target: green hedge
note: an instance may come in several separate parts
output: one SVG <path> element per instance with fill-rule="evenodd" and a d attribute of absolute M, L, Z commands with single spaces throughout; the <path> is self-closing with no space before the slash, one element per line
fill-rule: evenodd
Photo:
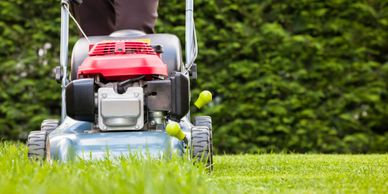
<path fill-rule="evenodd" d="M 214 125 L 214 143 L 219 153 L 258 152 L 280 151 L 303 152 L 345 153 L 388 152 L 388 146 L 388 6 L 388 0 L 330 0 L 326 1 L 300 0 L 279 1 L 275 0 L 222 0 L 196 0 L 196 18 L 200 52 L 198 60 L 199 78 L 194 85 L 193 95 L 197 95 L 201 89 L 210 89 L 214 94 L 214 102 L 198 114 L 212 114 Z M 38 128 L 40 121 L 49 116 L 59 115 L 60 106 L 60 89 L 50 76 L 51 69 L 58 64 L 59 34 L 59 9 L 57 0 L 37 0 L 26 3 L 19 0 L 0 1 L 0 135 L 5 138 L 17 139 L 23 137 L 24 132 Z M 177 34 L 184 41 L 184 0 L 161 1 L 157 31 Z M 73 43 L 76 39 L 76 30 L 73 25 Z M 39 49 L 42 55 L 38 56 Z"/>

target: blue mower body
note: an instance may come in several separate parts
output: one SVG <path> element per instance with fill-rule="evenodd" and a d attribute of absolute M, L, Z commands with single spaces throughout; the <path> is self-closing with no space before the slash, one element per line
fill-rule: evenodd
<path fill-rule="evenodd" d="M 92 132 L 92 123 L 74 120 L 68 117 L 67 116 L 58 128 L 49 134 L 47 142 L 48 144 L 49 160 L 56 160 L 65 162 L 80 159 L 88 160 L 93 159 L 115 158 L 135 154 L 148 155 L 154 158 L 158 158 L 175 154 L 183 156 L 185 149 L 184 142 L 168 135 L 164 130 L 146 131 L 105 132 Z M 185 118 L 180 124 L 182 130 L 188 138 L 190 136 L 190 131 L 191 125 Z"/>

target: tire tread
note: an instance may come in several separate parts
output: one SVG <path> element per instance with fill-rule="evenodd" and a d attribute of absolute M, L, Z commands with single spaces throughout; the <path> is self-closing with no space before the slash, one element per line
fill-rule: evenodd
<path fill-rule="evenodd" d="M 31 159 L 38 159 L 43 160 L 45 159 L 46 151 L 46 143 L 48 131 L 31 131 L 28 136 L 27 146 L 28 148 L 28 157 Z"/>

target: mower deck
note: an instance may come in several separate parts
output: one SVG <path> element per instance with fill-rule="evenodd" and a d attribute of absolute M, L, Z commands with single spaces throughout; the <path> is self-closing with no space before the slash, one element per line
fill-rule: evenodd
<path fill-rule="evenodd" d="M 135 154 L 148 155 L 153 158 L 159 158 L 174 153 L 179 155 L 183 155 L 185 149 L 182 141 L 167 135 L 165 131 L 158 130 L 152 131 L 139 131 L 117 132 L 91 132 L 92 123 L 73 120 L 67 117 L 60 126 L 49 135 L 47 143 L 48 143 L 47 149 L 49 149 L 49 160 L 57 160 L 65 162 L 78 159 L 82 159 L 89 160 L 94 159 L 115 158 Z M 184 118 L 180 124 L 183 132 L 190 138 L 190 125 Z"/>

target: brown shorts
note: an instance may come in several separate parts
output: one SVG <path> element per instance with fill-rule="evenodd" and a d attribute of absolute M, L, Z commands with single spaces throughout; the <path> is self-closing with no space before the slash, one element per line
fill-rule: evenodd
<path fill-rule="evenodd" d="M 158 0 L 84 0 L 81 5 L 71 4 L 72 12 L 87 36 L 100 35 L 107 35 L 115 31 L 125 29 L 134 29 L 143 31 L 147 33 L 154 33 L 154 28 L 157 17 Z"/>

